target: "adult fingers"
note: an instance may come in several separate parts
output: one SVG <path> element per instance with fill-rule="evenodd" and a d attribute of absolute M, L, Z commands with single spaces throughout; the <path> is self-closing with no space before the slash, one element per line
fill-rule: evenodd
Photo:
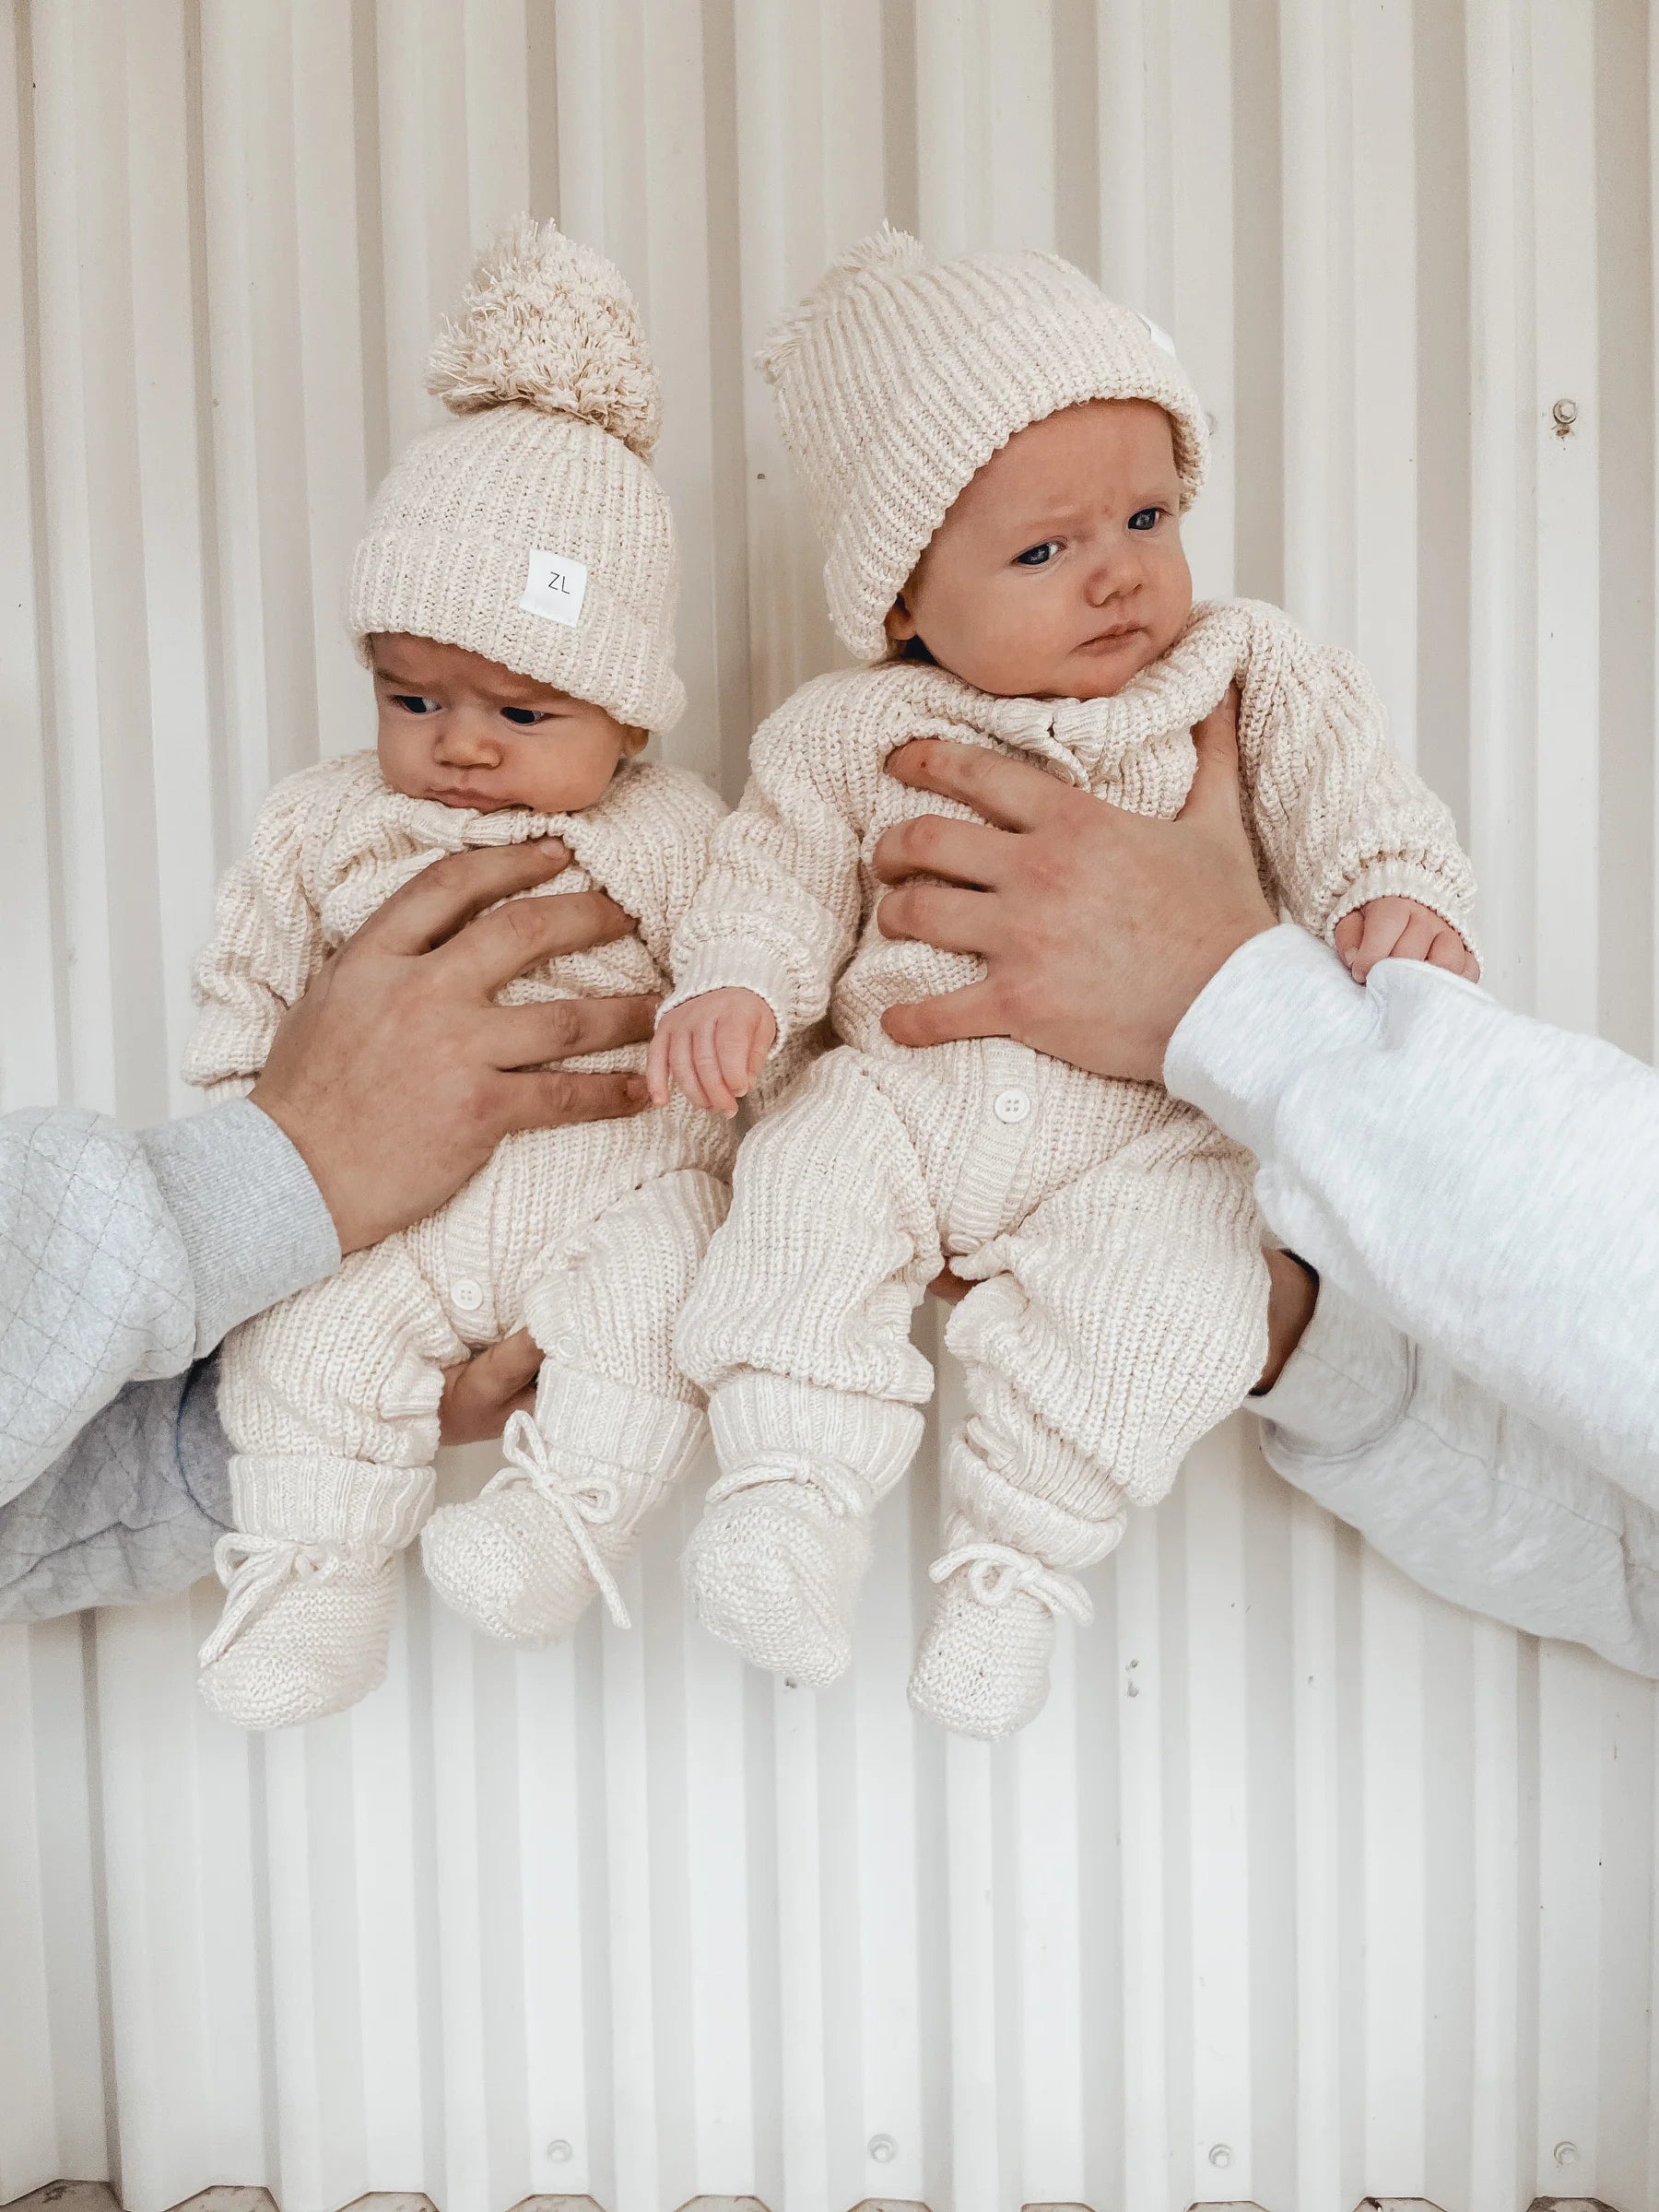
<path fill-rule="evenodd" d="M 1052 776 L 1030 762 L 1010 759 L 985 748 L 936 739 L 920 739 L 896 749 L 887 759 L 887 771 L 903 783 L 962 801 L 994 827 L 1018 831 L 1029 830 L 1053 818 L 1074 794 Z"/>
<path fill-rule="evenodd" d="M 527 1332 L 522 1330 L 495 1346 L 487 1347 L 445 1372 L 440 1408 L 440 1437 L 446 1445 L 471 1442 L 499 1436 L 512 1410 L 533 1410 L 535 1381 L 541 1362 L 541 1353 Z"/>
<path fill-rule="evenodd" d="M 560 1000 L 492 1008 L 488 1018 L 492 1060 L 500 1067 L 525 1068 L 646 1041 L 651 1038 L 657 1000 L 646 994 L 579 1000 Z"/>
<path fill-rule="evenodd" d="M 539 1127 L 553 1127 L 635 1115 L 648 1101 L 642 1077 L 622 1072 L 572 1073 L 560 1070 L 527 1070 L 506 1074 L 497 1079 L 500 1126 L 504 1134 Z"/>
<path fill-rule="evenodd" d="M 884 881 L 896 882 L 922 874 L 985 888 L 994 888 L 1006 877 L 1015 857 L 1014 839 L 1007 831 L 937 815 L 927 815 L 906 819 L 884 831 L 873 854 L 874 873 Z"/>
<path fill-rule="evenodd" d="M 398 954 L 418 954 L 447 940 L 484 910 L 551 879 L 570 865 L 571 855 L 563 842 L 549 839 L 498 849 L 477 849 L 447 855 L 429 865 L 384 902 L 351 940 Z"/>
<path fill-rule="evenodd" d="M 1197 761 L 1193 781 L 1180 818 L 1215 818 L 1229 813 L 1242 822 L 1237 734 L 1239 695 L 1236 686 L 1230 688 L 1223 700 L 1193 728 Z"/>
<path fill-rule="evenodd" d="M 982 892 L 941 886 L 906 884 L 884 895 L 876 912 L 880 934 L 892 938 L 919 939 L 945 950 L 983 954 L 995 932 L 996 916 L 994 902 Z"/>
<path fill-rule="evenodd" d="M 488 1380 L 504 1393 L 515 1392 L 535 1382 L 544 1356 L 527 1329 L 520 1329 L 482 1355 L 489 1360 Z"/>
<path fill-rule="evenodd" d="M 968 1038 L 1006 1037 L 1009 1032 L 998 994 L 989 981 L 982 981 L 923 1001 L 891 1006 L 881 1018 L 884 1030 L 894 1042 L 909 1047 L 920 1047 Z"/>
<path fill-rule="evenodd" d="M 524 971 L 574 951 L 585 950 L 631 934 L 636 926 L 631 917 L 602 892 L 589 891 L 557 897 L 516 899 L 474 920 L 441 955 L 465 973 L 482 994 L 489 997 Z"/>

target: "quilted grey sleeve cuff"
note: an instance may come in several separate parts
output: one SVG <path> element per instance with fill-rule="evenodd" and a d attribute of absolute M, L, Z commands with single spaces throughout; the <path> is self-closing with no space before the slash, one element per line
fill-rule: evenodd
<path fill-rule="evenodd" d="M 236 1324 L 335 1271 L 342 1258 L 332 1219 L 304 1160 L 274 1121 L 251 1102 L 240 1099 L 143 1132 L 138 1139 L 179 1232 L 192 1273 L 196 1326 L 195 1357 L 206 1357 Z"/>

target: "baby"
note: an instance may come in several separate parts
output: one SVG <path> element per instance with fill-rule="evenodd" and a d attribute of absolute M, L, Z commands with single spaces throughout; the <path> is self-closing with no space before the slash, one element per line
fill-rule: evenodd
<path fill-rule="evenodd" d="M 742 1147 L 732 1204 L 677 1328 L 680 1362 L 706 1389 L 722 1470 L 686 1559 L 703 1622 L 758 1665 L 818 1685 L 845 1668 L 871 1514 L 914 1453 L 933 1375 L 907 1337 L 910 1312 L 945 1263 L 974 1285 L 947 1324 L 971 1410 L 946 1456 L 947 1539 L 910 1692 L 917 1708 L 965 1734 L 995 1738 L 1026 1724 L 1045 1700 L 1055 1615 L 1090 1618 L 1077 1573 L 1117 1544 L 1126 1505 L 1162 1499 L 1188 1446 L 1241 1403 L 1263 1371 L 1268 1284 L 1247 1155 L 1157 1087 L 1098 1079 L 1007 1041 L 900 1049 L 882 1031 L 885 1008 L 971 984 L 982 971 L 963 953 L 882 936 L 871 853 L 883 830 L 907 816 L 955 809 L 882 773 L 893 747 L 930 735 L 1018 753 L 1119 806 L 1168 817 L 1180 809 L 1195 767 L 1192 726 L 1240 686 L 1240 753 L 1263 883 L 1297 922 L 1361 956 L 1431 959 L 1467 974 L 1471 875 L 1443 806 L 1390 753 L 1377 696 L 1351 657 L 1311 644 L 1273 607 L 1243 602 L 1194 606 L 1179 525 L 1206 473 L 1207 421 L 1164 335 L 1060 260 L 1039 253 L 938 261 L 889 228 L 852 251 L 773 335 L 761 358 L 823 541 L 831 618 L 862 667 L 807 683 L 756 735 L 747 794 L 715 836 L 715 865 L 673 940 L 674 980 L 649 1059 L 653 1090 L 731 1111 L 770 1053 L 827 1012 L 839 1041 Z"/>
<path fill-rule="evenodd" d="M 244 1089 L 263 1065 L 279 1020 L 324 960 L 397 888 L 446 852 L 558 836 L 574 856 L 550 892 L 603 888 L 638 920 L 639 935 L 550 963 L 501 991 L 504 1004 L 648 993 L 664 987 L 670 939 L 706 866 L 720 805 L 696 778 L 637 759 L 650 730 L 672 727 L 685 701 L 672 662 L 677 561 L 669 505 L 647 464 L 659 429 L 659 394 L 632 299 L 608 262 L 526 218 L 476 269 L 461 322 L 440 337 L 429 382 L 459 418 L 415 442 L 382 487 L 353 567 L 349 619 L 375 681 L 378 747 L 321 763 L 277 786 L 260 811 L 251 849 L 220 889 L 216 939 L 199 964 L 188 1080 Z M 217 1549 L 228 1600 L 200 1660 L 208 1705 L 248 1728 L 299 1723 L 342 1708 L 379 1683 L 385 1666 L 397 1552 L 422 1530 L 425 1571 L 446 1601 L 495 1635 L 533 1645 L 568 1628 L 598 1588 L 624 1620 L 614 1578 L 647 1513 L 687 1465 L 701 1431 L 700 1400 L 672 1358 L 671 1328 L 725 1206 L 733 1137 L 721 1117 L 677 1100 L 636 1118 L 515 1135 L 442 1210 L 232 1334 L 224 1350 L 220 1395 L 237 1529 Z M 544 1355 L 534 1414 L 512 1417 L 504 1468 L 475 1501 L 430 1512 L 442 1368 L 524 1325 Z M 637 1048 L 591 1057 L 591 1067 L 640 1066 Z"/>

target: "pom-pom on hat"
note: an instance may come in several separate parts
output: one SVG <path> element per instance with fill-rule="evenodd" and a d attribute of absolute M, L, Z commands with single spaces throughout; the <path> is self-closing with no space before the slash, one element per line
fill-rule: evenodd
<path fill-rule="evenodd" d="M 885 618 L 960 490 L 1018 429 L 1074 404 L 1099 398 L 1152 400 L 1171 417 L 1184 509 L 1201 489 L 1209 451 L 1207 419 L 1166 337 L 1136 312 L 1110 300 L 1084 273 L 1053 254 L 1032 251 L 933 260 L 915 238 L 887 225 L 841 256 L 805 300 L 773 327 L 757 359 L 774 393 L 782 435 L 803 480 L 814 523 L 827 550 L 825 579 L 831 618 L 843 643 L 862 661 L 886 654 Z"/>
<path fill-rule="evenodd" d="M 648 465 L 660 429 L 660 391 L 634 300 L 617 268 L 601 254 L 524 216 L 478 260 L 457 318 L 443 326 L 429 359 L 428 385 L 456 418 L 413 442 L 381 485 L 353 564 L 348 618 L 364 658 L 371 633 L 403 632 L 458 645 L 603 708 L 627 724 L 665 731 L 677 722 L 686 700 L 673 664 L 678 559 L 668 499 Z"/>

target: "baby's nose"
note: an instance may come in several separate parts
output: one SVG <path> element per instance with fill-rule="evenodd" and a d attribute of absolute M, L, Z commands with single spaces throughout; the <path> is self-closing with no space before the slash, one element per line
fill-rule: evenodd
<path fill-rule="evenodd" d="M 447 713 L 437 749 L 441 757 L 454 765 L 488 765 L 500 761 L 500 739 L 489 715 L 464 708 Z"/>

